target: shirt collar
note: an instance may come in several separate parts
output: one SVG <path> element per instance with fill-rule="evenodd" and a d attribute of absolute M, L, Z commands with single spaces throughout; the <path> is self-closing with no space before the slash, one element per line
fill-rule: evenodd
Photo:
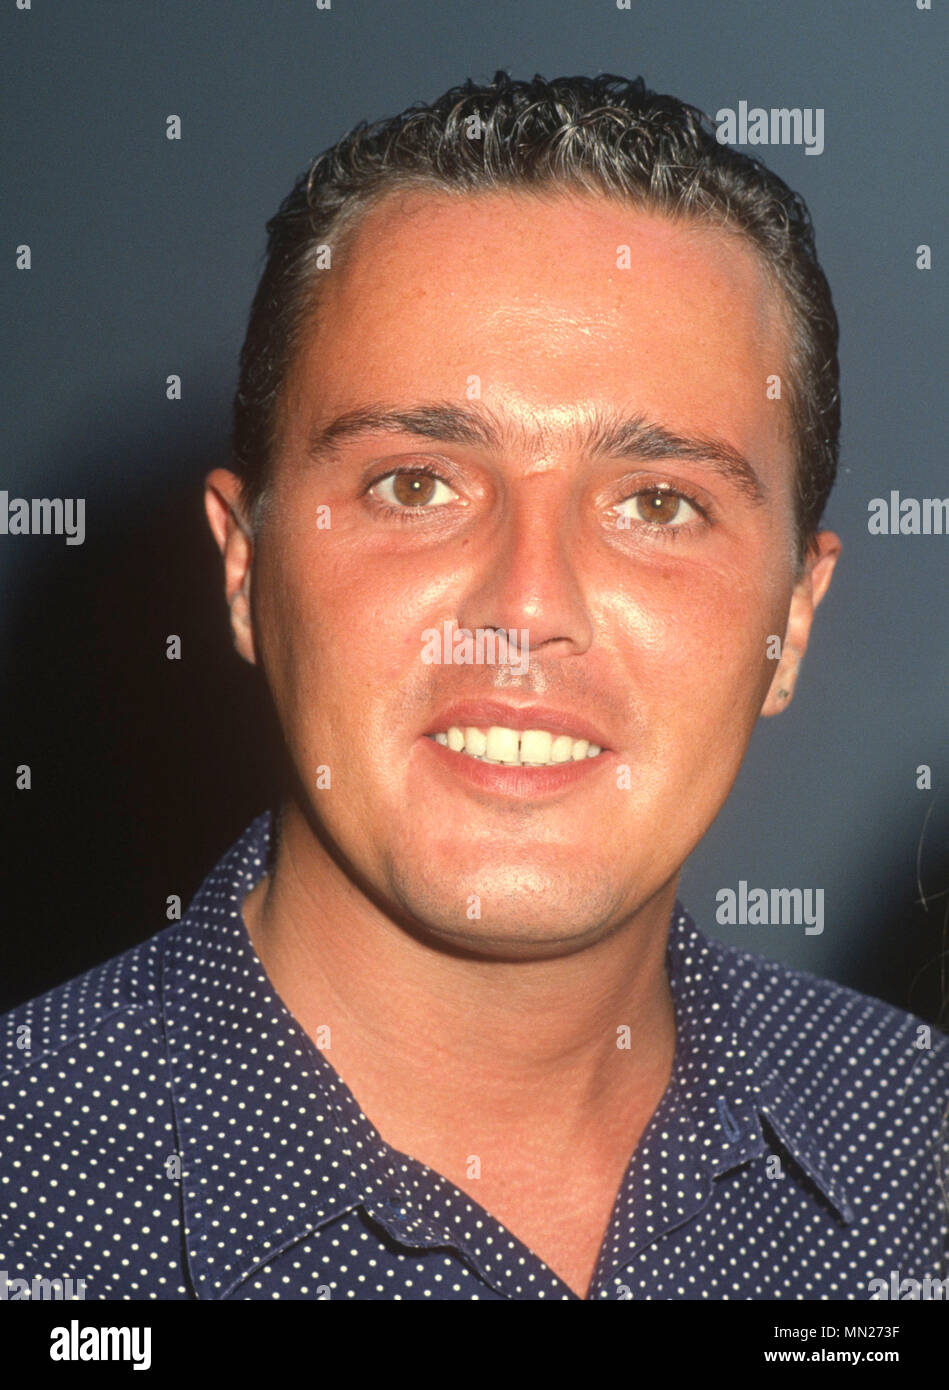
<path fill-rule="evenodd" d="M 753 1130 L 768 1147 L 759 1122 L 763 1116 L 780 1141 L 840 1215 L 849 1222 L 855 1217 L 834 1170 L 833 1157 L 822 1150 L 807 1116 L 778 1066 L 762 1059 L 760 1046 L 752 1043 L 737 1001 L 735 971 L 759 969 L 761 964 L 703 936 L 687 913 L 677 902 L 670 931 L 667 962 L 676 1011 L 677 1039 L 676 1063 L 683 1090 L 691 1093 L 690 1109 L 698 1126 L 705 1130 L 707 1150 L 715 1176 L 745 1159 L 746 1131 Z"/>
<path fill-rule="evenodd" d="M 752 1159 L 774 1152 L 776 1140 L 767 1136 L 761 1121 L 766 1121 L 783 1150 L 782 1163 L 790 1155 L 845 1222 L 855 1218 L 828 1158 L 821 1150 L 803 1112 L 779 1071 L 761 1060 L 736 1007 L 734 980 L 727 977 L 728 948 L 704 936 L 678 902 L 672 916 L 666 960 L 676 1019 L 675 1054 L 671 1079 L 632 1156 L 614 1208 L 613 1221 L 602 1247 L 592 1289 L 605 1288 L 616 1271 L 626 1268 L 647 1245 L 697 1215 L 711 1198 L 715 1180 Z M 674 1173 L 675 1181 L 655 1182 L 649 1173 Z"/>
<path fill-rule="evenodd" d="M 168 931 L 163 958 L 163 1011 L 180 1156 L 185 1244 L 192 1278 L 200 1298 L 221 1298 L 270 1258 L 320 1225 L 361 1204 L 397 1238 L 421 1245 L 443 1244 L 445 1235 L 412 1210 L 408 1191 L 399 1174 L 404 1158 L 384 1143 L 339 1075 L 290 1014 L 266 975 L 240 915 L 244 897 L 266 872 L 272 848 L 272 815 L 267 811 L 256 819 L 206 878 L 181 923 Z M 649 1240 L 651 1227 L 675 1225 L 705 1200 L 711 1179 L 768 1148 L 759 1121 L 763 1114 L 787 1149 L 845 1220 L 854 1216 L 790 1089 L 777 1071 L 762 1068 L 745 1045 L 714 943 L 706 940 L 678 904 L 671 923 L 667 960 L 675 1008 L 677 1037 L 673 1078 L 630 1166 L 626 1183 L 635 1183 L 637 1161 L 663 1133 L 695 1158 L 693 1182 L 686 1190 L 669 1186 L 668 1211 L 642 1210 L 612 1246 L 618 1258 Z"/>
<path fill-rule="evenodd" d="M 169 935 L 163 959 L 163 1007 L 180 1157 L 186 1249 L 192 1278 L 199 1296 L 218 1299 L 276 1252 L 386 1185 L 382 1151 L 362 1138 L 366 1126 L 354 1097 L 282 1003 L 256 955 L 240 914 L 244 897 L 265 873 L 271 838 L 270 812 L 258 817 L 204 881 L 181 923 Z"/>

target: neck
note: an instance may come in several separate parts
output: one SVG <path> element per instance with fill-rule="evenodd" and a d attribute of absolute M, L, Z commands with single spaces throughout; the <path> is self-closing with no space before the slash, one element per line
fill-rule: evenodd
<path fill-rule="evenodd" d="M 572 954 L 541 960 L 480 959 L 449 953 L 395 922 L 363 894 L 314 837 L 304 818 L 287 808 L 274 872 L 245 898 L 244 917 L 254 947 L 283 1002 L 313 1040 L 330 1038 L 323 1051 L 386 1139 L 417 1152 L 435 1152 L 439 1136 L 464 1131 L 476 1109 L 481 1133 L 503 1135 L 506 1145 L 540 1130 L 568 1145 L 580 1134 L 587 1149 L 609 1142 L 607 1127 L 628 1134 L 636 1118 L 645 1122 L 665 1088 L 671 1070 L 675 1037 L 674 1012 L 665 967 L 667 931 L 675 896 L 675 880 L 602 941 Z"/>

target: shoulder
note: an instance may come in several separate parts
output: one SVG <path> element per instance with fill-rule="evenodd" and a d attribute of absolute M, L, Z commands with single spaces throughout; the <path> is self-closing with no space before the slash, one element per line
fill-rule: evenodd
<path fill-rule="evenodd" d="M 34 1067 L 46 1065 L 59 1054 L 96 1045 L 127 1031 L 160 1028 L 161 1004 L 161 964 L 164 947 L 180 924 L 174 924 L 141 943 L 0 1016 L 0 1079 L 7 1083 Z"/>
<path fill-rule="evenodd" d="M 867 1127 L 873 1130 L 889 1110 L 905 1118 L 913 1113 L 933 1138 L 944 1132 L 949 1098 L 949 1035 L 913 1013 L 852 988 L 705 937 L 709 963 L 719 979 L 737 1028 L 753 1056 L 786 1084 L 815 1120 L 821 1118 L 829 1125 L 847 1113 L 863 1112 Z"/>
<path fill-rule="evenodd" d="M 934 1046 L 946 1049 L 949 1056 L 949 1036 L 913 1013 L 842 984 L 707 937 L 703 940 L 720 978 L 728 985 L 733 1004 L 741 1019 L 753 1027 L 763 1028 L 768 1024 L 778 1030 L 796 1020 L 797 1030 L 831 1043 L 863 1036 L 866 1040 L 908 1036 L 929 1030 Z"/>
<path fill-rule="evenodd" d="M 0 1241 L 5 1269 L 19 1271 L 54 1270 L 63 1276 L 96 1279 L 99 1290 L 118 1286 L 122 1271 L 112 1269 L 120 1248 L 103 1246 L 106 1218 L 155 1232 L 141 1247 L 156 1260 L 168 1240 L 180 1193 L 163 1166 L 178 1149 L 162 1007 L 163 948 L 180 923 L 0 1017 L 0 1128 L 4 1141 Z"/>

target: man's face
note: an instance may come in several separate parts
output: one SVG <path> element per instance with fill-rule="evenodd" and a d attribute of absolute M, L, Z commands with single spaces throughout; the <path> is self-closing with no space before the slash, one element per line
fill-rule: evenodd
<path fill-rule="evenodd" d="M 794 638 L 802 651 L 815 599 L 795 581 L 791 443 L 785 401 L 773 399 L 768 378 L 786 379 L 786 332 L 777 296 L 747 244 L 693 223 L 677 223 L 600 198 L 495 194 L 458 198 L 418 191 L 388 197 L 368 213 L 346 253 L 320 280 L 320 299 L 286 386 L 271 505 L 257 537 L 251 578 L 254 658 L 263 664 L 307 804 L 329 843 L 389 910 L 407 914 L 436 940 L 499 955 L 566 954 L 600 938 L 668 886 L 726 798 L 775 676 L 767 639 L 784 638 L 795 603 L 801 611 Z M 504 664 L 432 663 L 431 632 L 445 627 L 529 632 L 529 666 L 512 647 Z M 565 736 L 512 745 L 526 757 L 570 756 L 545 768 L 491 763 L 439 743 L 433 734 L 495 726 Z M 399 427 L 340 431 L 313 452 L 312 443 L 338 417 L 365 410 L 416 414 Z M 630 420 L 732 450 L 732 466 L 679 444 L 657 451 Z M 511 756 L 507 734 L 486 753 Z M 752 466 L 758 485 L 735 461 L 740 454 Z M 603 748 L 583 758 L 582 738 Z"/>

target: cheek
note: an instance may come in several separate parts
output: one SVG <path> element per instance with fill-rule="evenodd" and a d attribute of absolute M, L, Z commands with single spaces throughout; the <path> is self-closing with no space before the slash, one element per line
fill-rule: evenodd
<path fill-rule="evenodd" d="M 459 598 L 470 578 L 470 568 L 457 550 L 415 551 L 396 537 L 388 546 L 367 547 L 363 539 L 339 533 L 307 546 L 307 552 L 288 574 L 286 588 L 294 597 L 299 614 L 298 639 L 320 649 L 321 672 L 328 678 L 348 678 L 350 690 L 373 691 L 388 695 L 431 669 L 423 664 L 424 632 L 457 615 Z"/>
<path fill-rule="evenodd" d="M 347 625 L 345 612 L 338 601 L 334 602 L 324 577 L 325 554 L 310 542 L 306 547 L 294 544 L 283 529 L 278 539 L 262 545 L 255 559 L 253 602 L 256 643 L 266 681 L 276 705 L 282 726 L 293 741 L 299 741 L 315 713 L 327 709 L 326 693 L 332 688 L 334 663 L 347 648 L 342 636 Z"/>
<path fill-rule="evenodd" d="M 345 535 L 291 536 L 282 531 L 279 545 L 273 544 L 259 553 L 255 573 L 255 626 L 261 662 L 285 727 L 296 741 L 334 737 L 347 739 L 352 754 L 376 714 L 385 730 L 385 710 L 391 711 L 394 690 L 407 699 L 430 668 L 422 665 L 423 631 L 436 623 L 438 612 L 451 613 L 451 604 L 439 602 L 454 582 L 451 568 L 435 576 L 426 575 L 417 561 L 411 567 L 384 556 L 357 554 Z"/>
<path fill-rule="evenodd" d="M 631 684 L 644 686 L 658 704 L 653 713 L 660 714 L 662 707 L 679 709 L 688 721 L 725 716 L 722 727 L 754 720 L 774 670 L 767 657 L 767 637 L 776 632 L 783 637 L 787 606 L 779 577 L 761 569 L 727 566 L 677 568 L 655 567 L 635 586 L 628 586 L 612 611 L 612 620 L 623 633 Z"/>

